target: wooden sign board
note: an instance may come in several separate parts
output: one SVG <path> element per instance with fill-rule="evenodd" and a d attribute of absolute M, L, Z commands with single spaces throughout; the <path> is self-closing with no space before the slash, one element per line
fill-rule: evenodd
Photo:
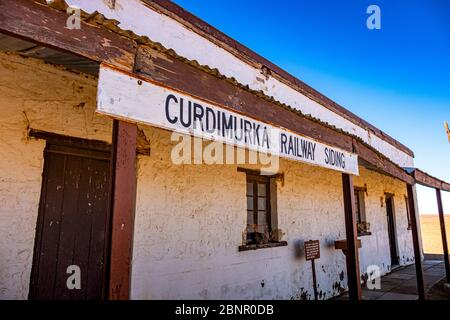
<path fill-rule="evenodd" d="M 180 91 L 160 85 L 155 82 L 137 78 L 132 75 L 116 70 L 105 65 L 101 65 L 99 74 L 97 107 L 96 112 L 123 120 L 139 123 L 199 137 L 246 149 L 273 155 L 355 175 L 359 174 L 357 155 L 322 143 L 279 127 L 239 114 L 224 107 Z"/>
<path fill-rule="evenodd" d="M 309 241 L 306 241 L 304 244 L 306 260 L 308 261 L 310 260 L 319 259 L 320 257 L 320 244 L 319 240 L 313 240 Z"/>

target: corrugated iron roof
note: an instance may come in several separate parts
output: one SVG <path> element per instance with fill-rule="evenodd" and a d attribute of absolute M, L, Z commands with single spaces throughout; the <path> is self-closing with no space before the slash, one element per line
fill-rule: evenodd
<path fill-rule="evenodd" d="M 201 65 L 195 60 L 190 60 L 177 54 L 173 49 L 167 49 L 160 43 L 152 41 L 146 36 L 140 36 L 136 34 L 131 30 L 124 30 L 120 28 L 117 20 L 107 18 L 102 14 L 98 12 L 88 13 L 81 11 L 81 17 L 83 21 L 92 25 L 100 26 L 118 34 L 133 40 L 138 44 L 145 45 L 157 51 L 181 61 L 225 81 L 229 82 L 236 86 L 272 103 L 276 104 L 281 107 L 287 109 L 300 116 L 306 118 L 335 131 L 344 134 L 353 138 L 374 152 L 382 159 L 387 160 L 397 167 L 403 170 L 400 166 L 396 164 L 386 156 L 367 143 L 359 137 L 343 130 L 333 125 L 311 116 L 311 115 L 302 113 L 301 111 L 283 103 L 275 99 L 271 96 L 267 96 L 263 91 L 258 91 L 250 89 L 248 85 L 243 85 L 234 78 L 225 77 L 217 68 L 212 68 L 206 65 Z M 56 0 L 52 3 L 48 4 L 45 0 L 34 0 L 34 1 L 61 11 L 66 11 L 67 5 L 65 0 Z"/>

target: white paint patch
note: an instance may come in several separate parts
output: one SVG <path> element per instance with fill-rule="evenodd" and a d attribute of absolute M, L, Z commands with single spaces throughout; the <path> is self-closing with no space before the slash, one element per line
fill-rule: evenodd
<path fill-rule="evenodd" d="M 89 12 L 97 11 L 102 13 L 108 18 L 119 20 L 121 29 L 129 29 L 140 35 L 146 35 L 153 41 L 162 43 L 165 47 L 173 49 L 180 55 L 192 60 L 196 60 L 201 64 L 215 68 L 228 77 L 233 77 L 242 84 L 246 85 L 255 90 L 261 90 L 268 96 L 272 96 L 277 100 L 299 110 L 305 114 L 309 114 L 346 132 L 357 136 L 400 166 L 405 167 L 414 167 L 413 158 L 386 141 L 373 134 L 367 129 L 359 126 L 312 100 L 272 77 L 261 83 L 261 71 L 241 60 L 232 54 L 203 37 L 187 28 L 175 20 L 163 14 L 154 11 L 139 0 L 117 0 L 115 10 L 110 9 L 104 0 L 68 0 L 68 4 L 74 4 Z"/>

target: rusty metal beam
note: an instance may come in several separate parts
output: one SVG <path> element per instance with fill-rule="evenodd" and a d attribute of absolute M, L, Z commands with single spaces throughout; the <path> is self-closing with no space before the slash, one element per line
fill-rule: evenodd
<path fill-rule="evenodd" d="M 349 294 L 350 300 L 362 300 L 361 291 L 360 273 L 359 264 L 358 243 L 357 234 L 356 217 L 353 181 L 353 176 L 346 174 L 342 174 L 343 193 L 345 217 L 346 239 L 347 245 L 346 260 Z"/>
<path fill-rule="evenodd" d="M 438 210 L 440 223 L 442 242 L 443 246 L 444 260 L 446 275 L 447 283 L 450 283 L 450 266 L 449 259 L 448 244 L 446 232 L 445 221 L 442 199 L 441 195 L 441 191 L 440 189 L 436 189 L 437 202 L 438 206 Z"/>
<path fill-rule="evenodd" d="M 419 300 L 425 300 L 425 294 L 423 274 L 420 244 L 419 240 L 418 225 L 415 206 L 415 197 L 413 189 L 413 185 L 407 184 L 408 203 L 411 221 L 411 226 L 413 242 L 414 254 L 415 260 L 416 276 L 418 292 Z"/>
<path fill-rule="evenodd" d="M 109 277 L 109 291 L 108 296 L 110 300 L 125 300 L 129 299 L 130 290 L 131 268 L 134 220 L 135 208 L 136 186 L 136 155 L 137 125 L 117 120 L 113 120 L 113 148 L 111 166 L 111 193 L 112 197 L 111 202 L 111 219 L 112 223 L 111 232 L 110 264 Z"/>

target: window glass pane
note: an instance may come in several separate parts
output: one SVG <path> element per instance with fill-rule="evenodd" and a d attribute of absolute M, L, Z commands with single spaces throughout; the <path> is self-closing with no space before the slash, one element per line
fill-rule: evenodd
<path fill-rule="evenodd" d="M 253 201 L 255 199 L 251 196 L 247 196 L 247 210 L 254 210 L 254 205 Z"/>
<path fill-rule="evenodd" d="M 266 196 L 266 184 L 262 183 L 258 183 L 258 196 Z"/>
<path fill-rule="evenodd" d="M 258 211 L 257 218 L 257 229 L 256 231 L 260 233 L 264 233 L 268 231 L 268 228 L 266 218 L 266 211 Z"/>
<path fill-rule="evenodd" d="M 253 195 L 253 183 L 249 182 L 247 182 L 247 195 Z"/>
<path fill-rule="evenodd" d="M 266 215 L 267 215 L 266 211 L 258 211 L 257 218 L 258 220 L 257 221 L 258 225 L 266 225 L 267 221 L 266 220 Z"/>
<path fill-rule="evenodd" d="M 247 211 L 247 222 L 248 226 L 252 226 L 254 223 L 254 215 L 253 211 Z"/>
<path fill-rule="evenodd" d="M 265 197 L 264 198 L 260 197 L 258 197 L 258 208 L 256 209 L 261 210 L 267 210 L 266 205 L 267 201 Z"/>

